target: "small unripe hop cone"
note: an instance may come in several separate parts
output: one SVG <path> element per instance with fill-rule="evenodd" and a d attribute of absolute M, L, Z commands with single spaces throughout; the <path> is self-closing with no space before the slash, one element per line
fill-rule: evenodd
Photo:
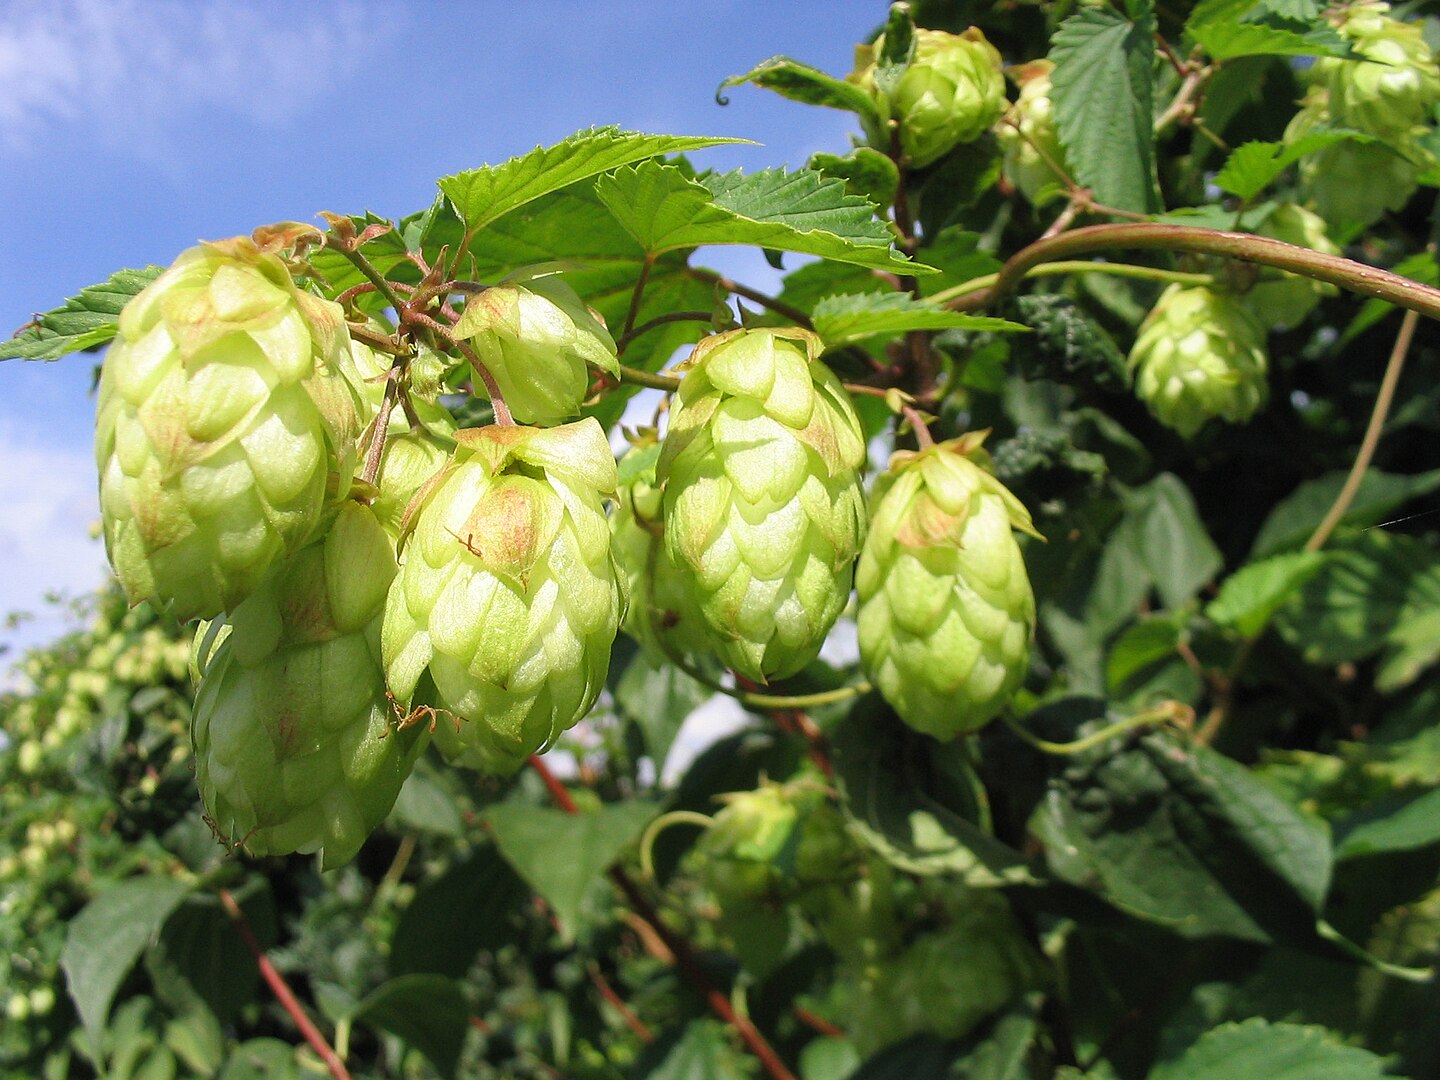
<path fill-rule="evenodd" d="M 1387 3 L 1358 3 L 1338 10 L 1337 27 L 1357 55 L 1356 59 L 1322 57 L 1315 62 L 1309 77 L 1327 91 L 1329 113 L 1337 126 L 1353 128 L 1385 139 L 1411 133 L 1417 126 L 1429 123 L 1432 108 L 1440 99 L 1440 69 L 1424 36 L 1422 22 L 1405 22 L 1389 17 Z"/>
<path fill-rule="evenodd" d="M 983 432 L 941 443 L 918 452 L 898 451 L 875 487 L 870 529 L 857 574 L 859 643 L 862 663 L 879 691 L 908 725 L 941 740 L 978 730 L 999 714 L 1024 678 L 1035 619 L 1034 598 L 1013 528 L 1036 535 L 1025 507 L 984 467 Z"/>
<path fill-rule="evenodd" d="M 418 493 L 409 513 L 414 525 L 402 549 L 401 569 L 388 595 L 383 637 L 385 666 L 391 690 L 404 707 L 426 705 L 445 710 L 435 725 L 435 741 L 448 757 L 490 772 L 510 772 L 550 745 L 588 711 L 603 685 L 625 601 L 610 549 L 610 535 L 602 500 L 616 489 L 616 462 L 598 422 L 590 419 L 552 429 L 498 426 L 456 432 L 460 448 L 443 472 Z"/>
<path fill-rule="evenodd" d="M 349 339 L 339 307 L 297 289 L 280 259 L 239 238 L 190 249 L 121 311 L 117 337 L 101 369 L 95 446 L 106 549 L 130 601 L 172 602 L 178 619 L 212 618 L 252 593 L 275 560 L 298 549 L 318 525 L 330 478 L 347 475 L 358 429 L 356 393 L 344 376 Z"/>
<path fill-rule="evenodd" d="M 673 404 L 656 477 L 664 487 L 664 529 L 668 553 L 685 575 L 693 603 L 702 615 L 711 649 L 735 672 L 759 682 L 792 675 L 814 659 L 849 596 L 854 560 L 864 536 L 865 518 L 858 470 L 864 460 L 865 444 L 858 418 L 840 382 L 818 359 L 822 344 L 812 332 L 790 329 L 750 329 L 715 335 L 702 341 L 680 368 L 686 372 Z"/>

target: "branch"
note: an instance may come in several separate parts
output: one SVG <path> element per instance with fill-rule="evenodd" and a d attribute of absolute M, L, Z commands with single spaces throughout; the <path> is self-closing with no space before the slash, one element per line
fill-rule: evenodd
<path fill-rule="evenodd" d="M 807 329 L 813 329 L 813 324 L 808 314 L 801 310 L 706 268 L 687 266 L 684 271 L 685 276 L 715 285 L 728 292 L 745 298 L 792 321 L 798 325 Z"/>

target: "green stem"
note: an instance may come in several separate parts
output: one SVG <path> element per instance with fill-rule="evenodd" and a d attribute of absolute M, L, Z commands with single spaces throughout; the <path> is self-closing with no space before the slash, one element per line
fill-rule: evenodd
<path fill-rule="evenodd" d="M 658 389 L 673 393 L 680 388 L 681 379 L 656 373 L 652 373 L 619 364 L 618 373 L 621 382 Z"/>
<path fill-rule="evenodd" d="M 682 660 L 673 654 L 667 653 L 667 657 L 689 676 L 707 688 L 730 697 L 747 707 L 763 710 L 803 710 L 847 700 L 870 692 L 872 685 L 866 681 L 830 690 L 800 695 L 776 695 L 727 687 Z"/>
<path fill-rule="evenodd" d="M 1015 719 L 1007 713 L 1003 718 L 1007 726 L 1025 742 L 1036 749 L 1048 754 L 1060 756 L 1080 754 L 1134 729 L 1155 725 L 1180 718 L 1189 711 L 1173 701 L 1116 722 L 1079 739 L 1066 743 L 1056 743 L 1041 739 L 1028 731 Z"/>
<path fill-rule="evenodd" d="M 653 846 L 659 835 L 668 827 L 678 824 L 691 824 L 708 830 L 713 824 L 713 819 L 707 815 L 695 811 L 675 810 L 658 817 L 647 827 L 640 840 L 638 852 L 642 878 L 653 883 L 655 879 L 653 860 Z"/>
<path fill-rule="evenodd" d="M 1432 968 L 1413 968 L 1396 965 L 1378 958 L 1350 940 L 1321 918 L 1315 925 L 1318 936 L 1334 945 L 1350 957 L 1385 975 L 1413 983 L 1427 983 L 1435 979 L 1436 971 Z"/>
<path fill-rule="evenodd" d="M 1191 285 L 1213 285 L 1216 279 L 1212 274 L 1185 272 L 1133 264 L 1098 262 L 1083 260 L 1064 260 L 1037 265 L 1026 272 L 1026 278 L 1081 273 L 1098 273 L 1121 277 Z M 952 300 L 991 287 L 998 281 L 1000 274 L 995 273 L 975 278 L 962 284 L 932 295 L 926 301 L 943 305 Z"/>
<path fill-rule="evenodd" d="M 339 252 L 370 281 L 392 309 L 398 312 L 402 309 L 403 301 L 393 287 L 370 261 L 356 248 L 351 248 L 344 242 L 332 236 L 327 236 L 327 246 Z"/>
<path fill-rule="evenodd" d="M 1359 262 L 1252 234 L 1151 222 L 1109 224 L 1079 228 L 1033 243 L 1013 256 L 1000 271 L 994 285 L 953 299 L 946 305 L 953 310 L 969 311 L 990 306 L 1007 296 L 1034 267 L 1066 257 L 1116 249 L 1153 249 L 1188 252 L 1230 258 L 1284 270 L 1370 296 L 1440 319 L 1440 290 Z"/>

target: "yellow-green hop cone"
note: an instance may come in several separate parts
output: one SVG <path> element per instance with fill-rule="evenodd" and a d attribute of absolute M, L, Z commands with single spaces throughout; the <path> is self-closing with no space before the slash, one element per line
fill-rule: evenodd
<path fill-rule="evenodd" d="M 398 732 L 381 668 L 380 633 L 385 594 L 396 570 L 393 543 L 369 509 L 349 501 L 341 506 L 326 536 L 275 567 L 258 590 L 230 615 L 228 634 L 197 642 L 197 665 L 202 672 L 191 727 L 198 781 L 208 816 L 220 837 L 256 855 L 320 852 L 324 868 L 346 863 L 392 808 L 419 747 L 419 725 Z"/>
<path fill-rule="evenodd" d="M 683 572 L 673 562 L 664 543 L 662 492 L 656 484 L 655 470 L 661 448 L 657 442 L 632 448 L 620 462 L 616 506 L 610 517 L 613 556 L 628 585 L 629 606 L 621 629 L 662 657 L 699 653 L 708 647 L 704 621 Z"/>
<path fill-rule="evenodd" d="M 1233 423 L 1247 422 L 1268 396 L 1265 330 L 1239 298 L 1204 287 L 1171 286 L 1166 289 L 1142 324 L 1128 360 L 1137 395 L 1160 421 L 1189 439 L 1209 420 L 1218 417 Z"/>
<path fill-rule="evenodd" d="M 589 363 L 613 374 L 619 370 L 615 343 L 602 323 L 591 313 L 571 287 L 552 274 L 499 285 L 471 297 L 454 332 L 457 338 L 467 340 L 496 382 L 514 418 L 521 423 L 549 425 L 577 416 L 590 384 Z M 485 390 L 477 380 L 476 391 Z"/>
<path fill-rule="evenodd" d="M 791 676 L 813 660 L 849 596 L 854 560 L 864 536 L 865 516 L 858 471 L 864 460 L 865 444 L 858 418 L 839 380 L 819 361 L 820 339 L 804 330 L 756 329 L 729 332 L 704 339 L 682 366 L 686 372 L 673 404 L 656 477 L 664 487 L 663 508 L 666 545 L 706 623 L 711 648 L 731 669 L 755 681 Z"/>
<path fill-rule="evenodd" d="M 421 703 L 445 709 L 436 726 L 435 740 L 448 757 L 488 771 L 513 772 L 531 754 L 544 750 L 587 712 L 604 684 L 611 649 L 624 608 L 623 584 L 613 562 L 603 498 L 616 490 L 616 464 L 598 421 L 590 419 L 552 429 L 498 426 L 458 431 L 459 449 L 442 473 L 414 499 L 411 528 L 387 603 L 383 634 L 385 667 L 391 689 L 404 706 Z"/>
<path fill-rule="evenodd" d="M 240 238 L 191 248 L 121 311 L 117 337 L 104 362 L 100 383 L 95 445 L 106 549 L 130 601 L 172 602 L 178 619 L 210 618 L 237 605 L 256 588 L 274 561 L 298 549 L 319 522 L 329 480 L 347 482 L 358 424 L 354 391 L 342 374 L 350 339 L 338 306 L 299 291 L 279 258 Z"/>
<path fill-rule="evenodd" d="M 1291 328 L 1300 324 L 1324 296 L 1338 295 L 1338 286 L 1282 271 L 1262 269 L 1260 279 L 1244 293 L 1244 301 L 1265 327 Z M 1259 235 L 1306 247 L 1325 254 L 1338 255 L 1341 251 L 1326 235 L 1324 218 L 1294 203 L 1283 203 L 1273 211 L 1258 230 Z"/>
<path fill-rule="evenodd" d="M 1422 22 L 1405 22 L 1389 17 L 1389 3 L 1356 3 L 1338 10 L 1336 26 L 1360 58 L 1354 59 L 1324 57 L 1317 60 L 1310 71 L 1311 80 L 1327 90 L 1329 114 L 1337 125 L 1349 127 L 1383 138 L 1407 135 L 1417 126 L 1430 122 L 1433 106 L 1440 101 L 1440 68 L 1424 38 Z"/>
<path fill-rule="evenodd" d="M 988 456 L 981 448 L 984 432 L 941 443 L 918 452 L 901 451 L 892 456 L 890 470 L 878 480 L 873 494 L 870 533 L 861 556 L 857 575 L 859 644 L 862 663 L 877 689 L 908 725 L 942 740 L 981 729 L 1002 710 L 1024 678 L 1036 616 L 1033 594 L 1013 528 L 1033 533 L 1029 512 L 988 470 Z"/>
<path fill-rule="evenodd" d="M 1050 94 L 1053 63 L 1047 60 L 1036 60 L 1015 70 L 1013 75 L 1020 87 L 1018 99 L 1012 104 L 1004 120 L 997 124 L 995 130 L 1004 150 L 1004 175 L 1032 204 L 1039 205 L 1065 194 L 1063 182 L 1056 170 L 1065 168 L 1065 152 L 1055 122 Z"/>

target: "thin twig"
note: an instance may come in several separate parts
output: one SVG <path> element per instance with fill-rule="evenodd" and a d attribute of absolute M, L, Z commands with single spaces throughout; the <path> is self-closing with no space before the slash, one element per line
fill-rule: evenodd
<path fill-rule="evenodd" d="M 605 1001 L 615 1008 L 631 1031 L 646 1044 L 652 1043 L 655 1037 L 653 1033 L 619 995 L 600 970 L 598 964 L 592 960 L 587 965 L 587 971 L 592 983 Z"/>
<path fill-rule="evenodd" d="M 385 387 L 378 415 L 375 419 L 362 476 L 365 483 L 374 484 L 380 468 L 391 416 L 399 391 L 401 361 L 396 364 L 387 374 Z"/>
<path fill-rule="evenodd" d="M 243 911 L 227 889 L 220 889 L 218 895 L 222 905 L 236 926 L 244 943 L 254 958 L 262 976 L 283 1008 L 290 1016 L 307 1042 L 327 1066 L 333 1080 L 351 1080 L 348 1070 L 324 1037 L 309 1018 L 283 977 L 263 951 Z"/>
<path fill-rule="evenodd" d="M 681 382 L 679 378 L 656 373 L 651 373 L 635 368 L 619 365 L 618 370 L 618 376 L 621 382 L 658 389 L 673 393 L 678 390 Z"/>
<path fill-rule="evenodd" d="M 698 267 L 686 267 L 683 273 L 687 277 L 714 285 L 730 293 L 740 296 L 782 316 L 804 328 L 813 329 L 813 324 L 808 314 L 797 308 L 709 269 Z"/>
<path fill-rule="evenodd" d="M 666 324 L 684 321 L 697 321 L 709 323 L 713 317 L 713 313 L 709 311 L 687 310 L 666 313 L 658 316 L 624 333 L 617 341 L 617 355 L 622 355 L 626 349 L 635 339 L 656 328 Z"/>

